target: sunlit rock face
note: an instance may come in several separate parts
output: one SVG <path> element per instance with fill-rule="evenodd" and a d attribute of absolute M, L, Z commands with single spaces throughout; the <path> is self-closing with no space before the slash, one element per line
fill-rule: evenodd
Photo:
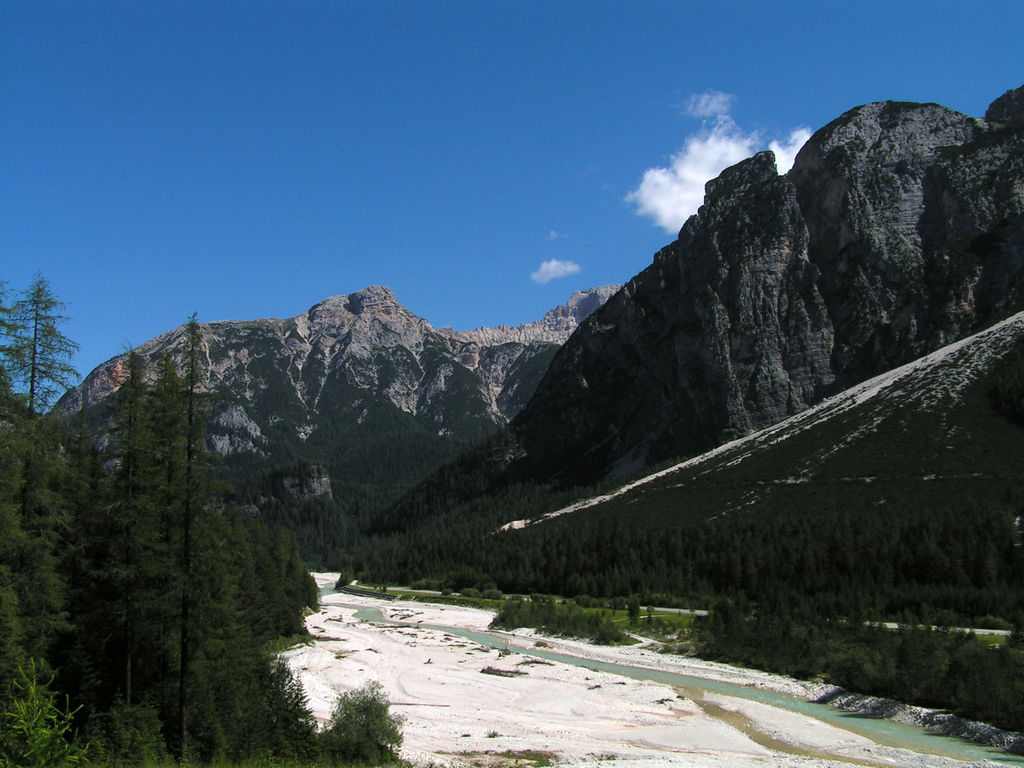
<path fill-rule="evenodd" d="M 684 224 L 677 240 L 656 254 L 653 263 L 586 320 L 555 357 L 531 402 L 514 422 L 528 471 L 574 483 L 634 470 L 671 457 L 693 454 L 782 419 L 849 385 L 909 361 L 986 326 L 1024 304 L 1024 88 L 1001 96 L 981 121 L 934 104 L 875 103 L 853 109 L 812 135 L 787 175 L 779 176 L 769 151 L 744 160 L 707 184 L 704 206 Z"/>
<path fill-rule="evenodd" d="M 502 425 L 525 405 L 552 355 L 584 317 L 619 287 L 610 286 L 574 293 L 567 305 L 553 310 L 538 321 L 515 327 L 483 328 L 466 332 L 435 328 L 399 303 L 389 288 L 374 285 L 354 293 L 327 298 L 294 318 L 201 324 L 204 391 L 210 394 L 206 447 L 231 463 L 258 462 L 265 468 L 312 461 L 328 484 L 296 481 L 303 497 L 330 495 L 331 475 L 359 483 L 367 479 L 352 467 L 368 462 L 367 455 L 383 454 L 373 463 L 381 475 L 373 481 L 386 485 L 406 473 L 415 474 Z M 85 406 L 98 433 L 103 433 L 108 415 L 103 405 L 125 381 L 126 355 L 121 355 L 99 366 L 61 400 L 57 408 L 69 413 Z M 149 378 L 155 377 L 159 360 L 168 354 L 182 371 L 184 362 L 185 328 L 181 327 L 153 339 L 136 349 Z M 394 455 L 387 443 L 399 440 L 412 444 L 412 458 Z M 286 471 L 302 479 L 304 470 L 287 467 Z"/>

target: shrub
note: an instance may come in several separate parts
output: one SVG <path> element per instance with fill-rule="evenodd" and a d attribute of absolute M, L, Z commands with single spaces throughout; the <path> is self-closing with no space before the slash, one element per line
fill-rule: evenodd
<path fill-rule="evenodd" d="M 48 687 L 50 681 L 41 682 L 34 662 L 30 662 L 27 669 L 19 668 L 19 678 L 14 683 L 14 696 L 6 711 L 0 714 L 0 765 L 21 768 L 62 768 L 86 763 L 86 750 L 75 743 L 72 731 L 73 712 L 69 711 L 66 701 L 63 709 L 57 706 Z"/>
<path fill-rule="evenodd" d="M 333 765 L 354 763 L 374 765 L 395 760 L 402 741 L 401 728 L 401 718 L 389 713 L 390 702 L 380 683 L 376 681 L 370 681 L 359 688 L 341 695 L 335 705 L 329 726 L 320 736 L 322 757 Z"/>
<path fill-rule="evenodd" d="M 113 766 L 157 765 L 169 764 L 171 758 L 167 752 L 158 712 L 154 708 L 144 705 L 129 706 L 119 703 L 108 712 L 99 713 L 90 718 L 90 764 Z"/>

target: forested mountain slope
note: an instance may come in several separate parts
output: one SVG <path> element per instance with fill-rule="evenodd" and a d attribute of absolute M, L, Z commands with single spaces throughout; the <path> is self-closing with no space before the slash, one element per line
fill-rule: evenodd
<path fill-rule="evenodd" d="M 880 534 L 874 544 L 880 557 L 853 563 L 833 550 L 821 551 L 820 570 L 828 573 L 837 565 L 867 572 L 880 567 L 890 572 L 877 586 L 880 595 L 892 588 L 894 579 L 906 587 L 917 574 L 938 582 L 987 584 L 1003 566 L 1016 561 L 1014 578 L 1024 577 L 1019 505 L 1024 503 L 1024 470 L 1019 461 L 1024 441 L 1024 314 L 1017 314 L 989 329 L 849 389 L 779 423 L 594 498 L 552 512 L 534 521 L 511 521 L 503 531 L 549 528 L 553 525 L 606 527 L 627 518 L 633 528 L 748 527 L 766 534 L 760 546 L 748 539 L 737 539 L 725 560 L 741 564 L 735 587 L 756 589 L 755 584 L 781 569 L 804 570 L 816 557 L 805 553 L 827 541 L 853 548 L 858 538 L 871 538 L 868 522 L 889 531 L 906 531 L 908 539 Z M 798 559 L 767 569 L 758 566 L 767 539 L 778 539 L 779 533 L 767 534 L 768 524 L 800 517 L 818 529 L 813 541 L 793 538 L 786 546 L 806 550 Z M 947 512 L 956 514 L 961 536 L 938 535 L 934 528 Z M 984 540 L 998 541 L 997 552 L 979 551 L 950 558 L 943 550 L 968 548 Z M 704 574 L 725 586 L 735 574 L 731 566 L 718 575 Z"/>
<path fill-rule="evenodd" d="M 470 500 L 453 505 L 444 521 L 434 519 L 398 535 L 402 545 L 363 555 L 366 572 L 398 580 L 429 575 L 457 581 L 469 572 L 509 590 L 601 595 L 668 594 L 705 602 L 725 593 L 773 603 L 783 595 L 794 604 L 811 603 L 824 615 L 897 615 L 906 608 L 950 611 L 962 622 L 988 615 L 1014 616 L 1024 611 L 1024 534 L 1019 517 L 1024 501 L 1024 349 L 1024 313 L 850 389 L 780 423 L 587 501 L 543 510 L 543 500 L 495 496 L 489 509 Z M 499 518 L 525 508 L 534 511 L 529 519 Z M 451 545 L 439 546 L 440 531 Z"/>
<path fill-rule="evenodd" d="M 324 300 L 294 318 L 199 324 L 205 364 L 200 387 L 209 399 L 206 446 L 223 460 L 221 468 L 237 499 L 298 531 L 306 556 L 339 546 L 344 533 L 340 515 L 376 506 L 391 493 L 503 425 L 524 406 L 555 351 L 587 315 L 619 287 L 612 285 L 574 293 L 566 304 L 525 325 L 458 332 L 448 328 L 437 329 L 399 303 L 390 289 L 374 285 L 361 291 Z M 84 408 L 88 422 L 103 444 L 110 436 L 110 403 L 126 378 L 127 355 L 119 355 L 95 369 L 59 402 L 57 408 L 68 415 Z M 150 379 L 165 355 L 181 370 L 186 336 L 183 326 L 144 343 L 134 351 Z"/>
<path fill-rule="evenodd" d="M 960 347 L 947 347 L 1013 313 L 1024 286 L 1024 120 L 1019 90 L 995 102 L 982 121 L 934 105 L 874 104 L 852 110 L 813 135 L 788 177 L 779 176 L 767 152 L 742 162 L 708 184 L 705 204 L 654 263 L 587 319 L 557 355 L 530 403 L 506 431 L 445 467 L 371 522 L 372 545 L 355 551 L 354 568 L 387 579 L 442 578 L 453 584 L 493 581 L 510 590 L 613 595 L 656 592 L 710 596 L 739 590 L 757 600 L 781 590 L 823 601 L 822 612 L 842 615 L 849 607 L 841 594 L 885 613 L 928 603 L 967 616 L 1024 610 L 1010 584 L 1020 583 L 1020 552 L 1013 544 L 1020 507 L 1022 432 L 1013 421 L 1020 418 L 1019 318 Z M 542 517 L 589 493 L 583 486 L 598 479 L 612 491 L 615 473 L 702 453 L 746 435 L 754 436 L 622 497 L 519 531 L 494 534 L 503 523 Z M 824 398 L 945 347 L 946 353 L 861 404 L 857 389 L 814 410 Z"/>

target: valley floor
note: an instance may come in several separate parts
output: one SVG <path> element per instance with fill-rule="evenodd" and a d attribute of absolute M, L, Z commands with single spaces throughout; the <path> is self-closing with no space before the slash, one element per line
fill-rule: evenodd
<path fill-rule="evenodd" d="M 378 679 L 392 701 L 392 712 L 404 717 L 402 757 L 416 764 L 499 766 L 556 764 L 570 766 L 817 766 L 859 764 L 950 768 L 966 764 L 957 760 L 879 744 L 870 738 L 819 719 L 748 698 L 691 687 L 637 679 L 536 657 L 547 652 L 718 681 L 808 698 L 820 692 L 813 685 L 775 675 L 682 657 L 663 655 L 642 647 L 608 647 L 539 636 L 529 629 L 510 633 L 488 632 L 492 612 L 442 605 L 389 601 L 333 593 L 322 599 L 320 611 L 306 618 L 313 642 L 289 650 L 283 655 L 305 688 L 315 717 L 326 722 L 338 694 Z M 315 574 L 320 587 L 332 585 L 338 574 Z M 375 611 L 390 623 L 372 623 L 362 619 Z M 431 627 L 444 627 L 481 634 L 470 637 Z"/>

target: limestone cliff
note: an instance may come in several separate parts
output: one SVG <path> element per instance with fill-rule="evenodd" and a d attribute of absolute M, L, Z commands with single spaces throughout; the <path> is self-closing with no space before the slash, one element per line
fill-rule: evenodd
<path fill-rule="evenodd" d="M 505 423 L 525 404 L 556 348 L 569 336 L 584 315 L 605 300 L 617 285 L 574 294 L 567 307 L 555 309 L 537 323 L 462 333 L 434 327 L 399 303 L 389 288 L 373 286 L 354 293 L 327 298 L 294 318 L 200 324 L 205 358 L 203 389 L 213 395 L 206 436 L 210 449 L 236 463 L 260 459 L 264 472 L 283 462 L 307 461 L 326 468 L 329 493 L 331 479 L 365 482 L 369 465 L 385 487 L 404 474 L 419 472 Z M 96 368 L 57 405 L 63 412 L 90 409 L 102 434 L 104 419 L 100 406 L 124 381 L 125 356 L 121 355 Z M 151 376 L 165 353 L 181 362 L 185 331 L 183 326 L 141 345 L 136 351 Z"/>
<path fill-rule="evenodd" d="M 632 470 L 672 457 L 693 454 L 796 413 L 835 391 L 906 362 L 990 324 L 1024 302 L 1024 88 L 1001 96 L 981 121 L 934 104 L 878 103 L 855 108 L 815 133 L 800 152 L 790 173 L 779 176 L 771 152 L 761 153 L 729 169 L 707 184 L 704 206 L 684 224 L 678 239 L 655 255 L 654 262 L 588 318 L 555 357 L 530 404 L 514 421 L 526 471 L 577 483 Z"/>

